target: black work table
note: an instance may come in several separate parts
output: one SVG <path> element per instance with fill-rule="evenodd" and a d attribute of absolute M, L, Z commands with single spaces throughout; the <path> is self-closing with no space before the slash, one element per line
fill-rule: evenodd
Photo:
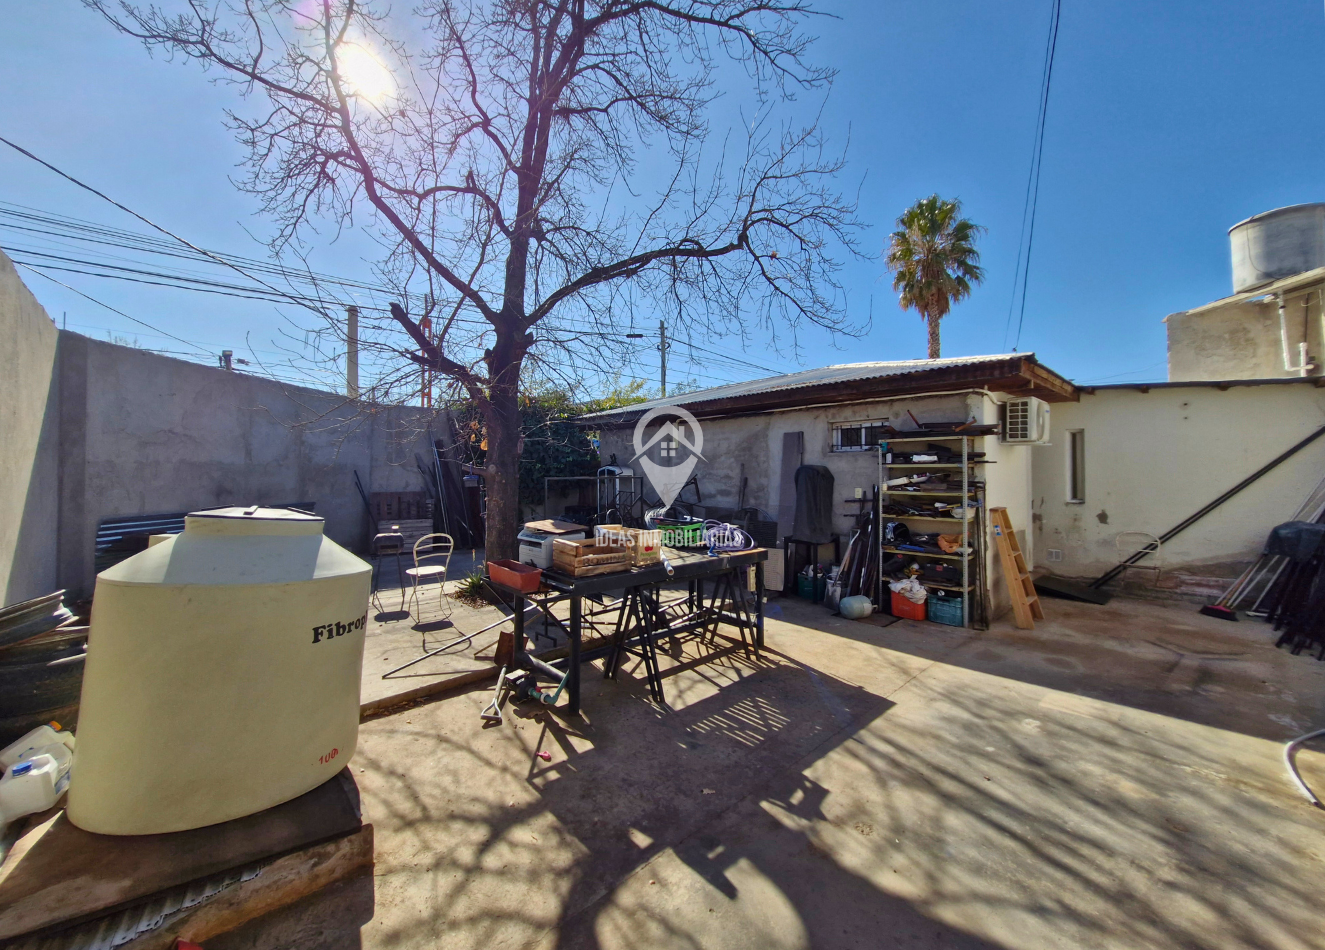
<path fill-rule="evenodd" d="M 769 552 L 762 548 L 710 556 L 704 553 L 683 551 L 666 548 L 664 554 L 672 569 L 672 574 L 661 564 L 587 577 L 571 577 L 551 569 L 543 570 L 539 591 L 527 594 L 488 579 L 494 587 L 513 600 L 514 650 L 511 668 L 532 670 L 533 666 L 524 649 L 524 623 L 527 597 L 538 599 L 546 614 L 549 604 L 569 600 L 570 615 L 568 624 L 559 624 L 568 636 L 569 648 L 565 685 L 568 696 L 568 711 L 573 715 L 579 713 L 582 633 L 584 622 L 583 598 L 595 599 L 608 592 L 625 591 L 619 607 L 624 615 L 630 596 L 639 597 L 644 590 L 675 582 L 691 582 L 687 604 L 694 612 L 702 609 L 703 581 L 715 578 L 734 578 L 736 573 L 753 566 L 755 570 L 754 610 L 752 619 L 755 650 L 763 647 L 764 631 L 763 601 L 764 591 L 764 564 Z M 715 613 L 710 609 L 703 617 L 661 630 L 654 629 L 648 610 L 638 614 L 641 629 L 637 632 L 648 650 L 652 652 L 652 638 L 659 634 L 673 634 L 698 627 L 702 623 L 741 622 L 720 610 Z M 656 667 L 650 672 L 650 686 L 656 700 L 662 702 Z M 618 620 L 618 640 L 622 637 Z"/>

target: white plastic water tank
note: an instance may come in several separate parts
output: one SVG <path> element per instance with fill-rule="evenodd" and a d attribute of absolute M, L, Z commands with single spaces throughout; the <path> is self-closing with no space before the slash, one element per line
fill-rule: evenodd
<path fill-rule="evenodd" d="M 186 830 L 247 815 L 299 796 L 326 781 L 348 763 L 357 742 L 361 672 L 371 567 L 323 535 L 323 519 L 302 511 L 256 508 L 217 509 L 188 514 L 183 532 L 106 570 L 97 576 L 67 816 L 75 825 L 90 832 L 132 835 Z"/>

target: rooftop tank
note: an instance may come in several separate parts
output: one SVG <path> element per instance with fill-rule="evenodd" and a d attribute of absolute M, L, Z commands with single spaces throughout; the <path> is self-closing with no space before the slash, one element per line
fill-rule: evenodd
<path fill-rule="evenodd" d="M 1234 293 L 1242 293 L 1279 279 L 1325 266 L 1325 203 L 1309 203 L 1285 207 L 1255 215 L 1233 226 L 1229 231 L 1231 249 Z"/>

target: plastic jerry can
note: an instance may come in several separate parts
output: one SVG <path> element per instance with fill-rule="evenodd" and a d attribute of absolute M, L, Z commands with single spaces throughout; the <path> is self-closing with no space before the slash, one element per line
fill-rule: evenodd
<path fill-rule="evenodd" d="M 0 780 L 0 824 L 5 824 L 19 817 L 48 809 L 53 806 L 63 792 L 68 780 L 66 772 L 62 778 L 59 765 L 53 755 L 41 754 L 10 766 Z"/>
<path fill-rule="evenodd" d="M 70 751 L 74 749 L 75 741 L 72 733 L 59 731 L 57 723 L 37 727 L 0 751 L 0 768 L 6 768 L 34 755 L 50 746 L 61 745 Z"/>

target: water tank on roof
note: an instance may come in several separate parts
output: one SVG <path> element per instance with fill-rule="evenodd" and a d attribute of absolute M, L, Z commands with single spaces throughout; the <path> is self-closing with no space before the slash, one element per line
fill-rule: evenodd
<path fill-rule="evenodd" d="M 1253 216 L 1233 226 L 1229 231 L 1231 247 L 1234 292 L 1239 293 L 1254 289 L 1275 280 L 1325 266 L 1325 203 L 1309 203 L 1280 208 Z"/>
<path fill-rule="evenodd" d="M 294 509 L 219 508 L 188 514 L 183 531 L 100 573 L 96 583 L 68 809 L 69 821 L 89 832 L 132 835 L 179 831 L 242 817 L 297 797 L 334 776 L 351 759 L 357 740 L 360 681 L 371 567 L 323 535 L 323 519 Z"/>

